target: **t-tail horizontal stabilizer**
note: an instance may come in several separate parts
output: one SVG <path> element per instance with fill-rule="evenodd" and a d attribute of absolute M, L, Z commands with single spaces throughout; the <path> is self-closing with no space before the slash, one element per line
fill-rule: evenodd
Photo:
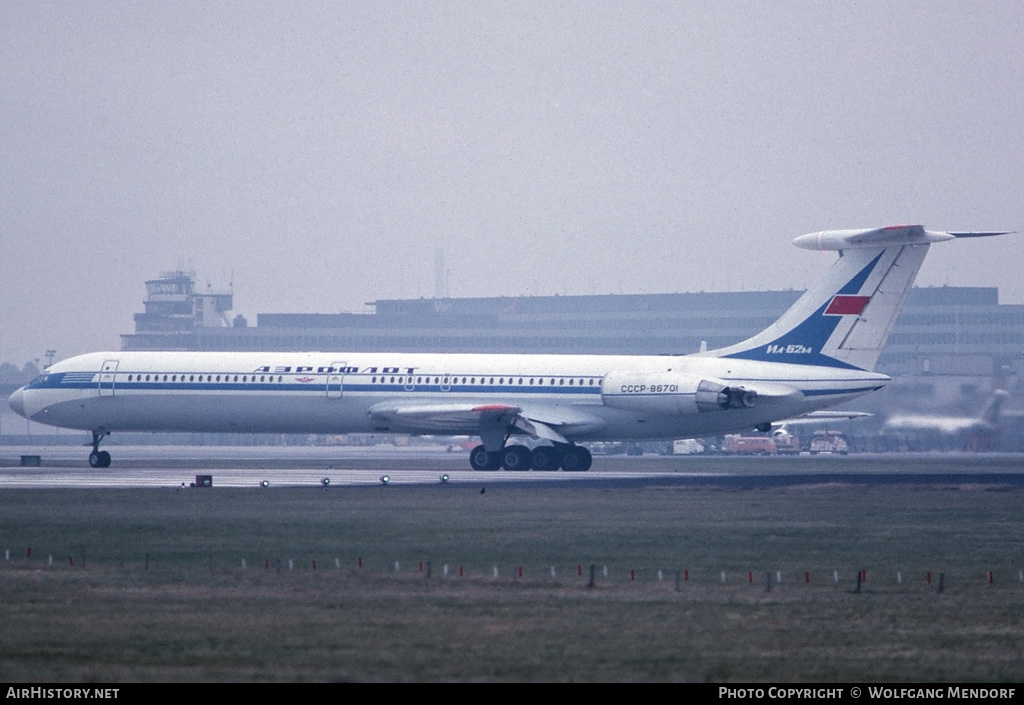
<path fill-rule="evenodd" d="M 1012 231 L 988 232 L 952 232 L 930 231 L 919 225 L 891 226 L 877 229 L 857 230 L 837 230 L 812 233 L 795 238 L 793 242 L 797 247 L 813 250 L 837 250 L 841 251 L 856 248 L 874 248 L 907 245 L 924 245 L 956 239 L 986 237 L 1008 234 Z"/>
<path fill-rule="evenodd" d="M 919 225 L 860 230 L 844 230 L 817 232 L 795 238 L 794 244 L 805 249 L 838 250 L 840 257 L 821 282 L 811 288 L 773 324 L 757 335 L 739 344 L 705 353 L 706 356 L 856 369 L 872 370 L 876 362 L 931 243 L 956 239 L 1000 235 L 1006 232 L 929 232 Z"/>

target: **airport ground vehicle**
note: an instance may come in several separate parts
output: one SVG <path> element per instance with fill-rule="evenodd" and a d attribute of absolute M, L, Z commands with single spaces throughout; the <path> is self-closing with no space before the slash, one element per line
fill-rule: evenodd
<path fill-rule="evenodd" d="M 759 455 L 764 456 L 775 455 L 777 451 L 776 446 L 772 438 L 768 436 L 742 436 L 730 434 L 724 437 L 721 451 L 725 453 L 743 455 Z"/>
<path fill-rule="evenodd" d="M 850 446 L 848 441 L 844 434 L 838 431 L 832 430 L 817 430 L 810 440 L 809 450 L 812 455 L 824 453 L 832 453 L 846 455 L 850 452 Z"/>

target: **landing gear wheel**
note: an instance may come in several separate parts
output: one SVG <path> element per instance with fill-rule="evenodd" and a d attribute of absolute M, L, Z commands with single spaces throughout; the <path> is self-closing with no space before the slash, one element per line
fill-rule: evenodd
<path fill-rule="evenodd" d="M 571 472 L 583 472 L 589 470 L 592 464 L 592 455 L 585 447 L 573 445 L 569 447 L 562 456 L 561 466 L 564 471 Z"/>
<path fill-rule="evenodd" d="M 93 451 L 89 456 L 89 463 L 92 468 L 105 468 L 110 466 L 111 457 L 108 451 Z"/>
<path fill-rule="evenodd" d="M 549 446 L 537 446 L 532 452 L 532 466 L 534 470 L 541 471 L 554 471 L 559 469 L 560 459 L 560 455 L 556 448 Z"/>
<path fill-rule="evenodd" d="M 527 471 L 531 469 L 532 457 L 532 452 L 524 446 L 520 445 L 512 445 L 505 448 L 500 454 L 502 467 L 507 470 L 512 471 Z"/>
<path fill-rule="evenodd" d="M 495 452 L 489 453 L 483 445 L 479 445 L 472 450 L 470 454 L 470 464 L 473 469 L 479 471 L 491 471 L 499 469 L 500 465 L 499 453 Z"/>
<path fill-rule="evenodd" d="M 93 439 L 92 444 L 92 451 L 89 456 L 89 463 L 92 468 L 102 468 L 109 467 L 111 462 L 111 457 L 108 452 L 99 450 L 99 445 L 102 439 L 110 433 L 102 430 L 93 430 L 92 435 Z"/>

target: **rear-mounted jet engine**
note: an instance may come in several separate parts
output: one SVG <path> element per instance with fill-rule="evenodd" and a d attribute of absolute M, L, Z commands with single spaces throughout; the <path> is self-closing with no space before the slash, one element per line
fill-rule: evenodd
<path fill-rule="evenodd" d="M 683 414 L 699 412 L 713 412 L 756 407 L 758 400 L 757 391 L 739 386 L 729 386 L 720 381 L 687 374 L 670 372 L 649 372 L 615 371 L 606 375 L 602 384 L 602 400 L 605 405 L 612 408 L 666 414 Z"/>

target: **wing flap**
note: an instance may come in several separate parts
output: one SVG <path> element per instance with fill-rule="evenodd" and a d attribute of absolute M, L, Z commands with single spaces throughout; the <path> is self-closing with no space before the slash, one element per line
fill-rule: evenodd
<path fill-rule="evenodd" d="M 438 433 L 480 435 L 482 428 L 503 425 L 510 431 L 515 428 L 528 435 L 560 443 L 569 443 L 566 435 L 596 430 L 606 425 L 602 419 L 572 407 L 539 405 L 526 408 L 501 402 L 446 402 L 426 403 L 415 401 L 394 400 L 375 405 L 367 411 L 372 418 L 391 423 L 399 430 L 412 433 Z"/>
<path fill-rule="evenodd" d="M 505 423 L 511 425 L 521 410 L 519 407 L 505 404 L 441 403 L 429 403 L 395 400 L 375 405 L 368 410 L 368 415 L 372 418 L 394 424 L 398 430 L 414 433 L 440 433 L 474 435 L 478 434 L 481 423 Z"/>
<path fill-rule="evenodd" d="M 515 418 L 514 425 L 529 435 L 559 443 L 568 443 L 569 441 L 563 436 L 550 427 L 543 423 L 527 419 L 520 415 Z"/>

